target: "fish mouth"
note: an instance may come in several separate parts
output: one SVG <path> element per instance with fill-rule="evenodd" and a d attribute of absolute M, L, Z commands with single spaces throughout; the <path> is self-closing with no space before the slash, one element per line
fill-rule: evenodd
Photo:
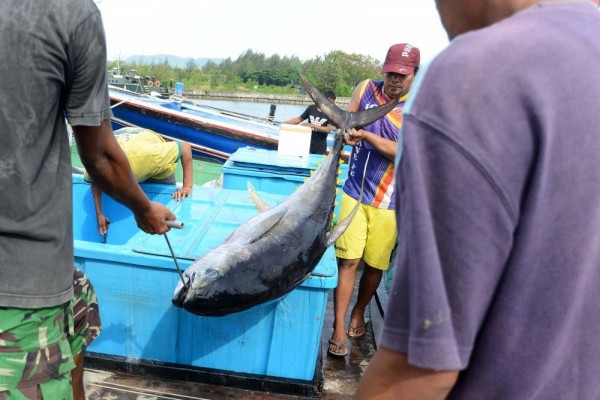
<path fill-rule="evenodd" d="M 189 289 L 189 282 L 188 285 L 180 285 L 176 291 L 172 299 L 172 303 L 177 307 L 182 308 L 184 307 L 184 303 L 187 298 L 188 293 Z"/>

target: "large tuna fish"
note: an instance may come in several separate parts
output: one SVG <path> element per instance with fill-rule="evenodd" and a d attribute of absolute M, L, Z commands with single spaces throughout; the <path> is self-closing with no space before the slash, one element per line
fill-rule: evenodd
<path fill-rule="evenodd" d="M 379 107 L 356 113 L 347 112 L 337 107 L 313 87 L 302 77 L 304 87 L 318 106 L 339 127 L 332 150 L 317 171 L 285 201 L 271 209 L 257 197 L 253 189 L 249 184 L 250 194 L 258 208 L 259 214 L 243 223 L 220 245 L 196 260 L 184 273 L 185 286 L 181 281 L 176 287 L 173 299 L 175 305 L 195 314 L 209 316 L 220 316 L 241 311 L 283 295 L 300 285 L 311 273 L 328 247 L 335 242 L 347 227 L 356 211 L 330 231 L 336 191 L 336 187 L 339 164 L 343 146 L 342 136 L 346 129 L 363 127 L 387 114 L 398 101 L 393 101 Z"/>

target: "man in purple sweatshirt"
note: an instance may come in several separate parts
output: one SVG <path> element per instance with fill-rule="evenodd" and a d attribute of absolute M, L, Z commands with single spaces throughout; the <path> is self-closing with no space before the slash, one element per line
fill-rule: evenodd
<path fill-rule="evenodd" d="M 396 205 L 399 241 L 396 270 L 379 347 L 358 389 L 358 399 L 396 399 L 527 400 L 600 399 L 600 152 L 600 12 L 596 1 L 483 0 L 436 0 L 437 7 L 452 44 L 421 71 L 413 86 L 413 99 L 405 106 L 402 132 L 405 147 L 397 171 Z"/>

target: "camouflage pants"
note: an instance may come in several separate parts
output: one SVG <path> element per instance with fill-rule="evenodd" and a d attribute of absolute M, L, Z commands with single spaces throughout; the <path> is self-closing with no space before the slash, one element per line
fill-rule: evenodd
<path fill-rule="evenodd" d="M 0 400 L 20 400 L 37 399 L 42 396 L 46 400 L 72 399 L 71 375 L 70 371 L 75 367 L 73 356 L 82 352 L 100 333 L 101 326 L 96 295 L 93 287 L 82 271 L 74 270 L 74 295 L 70 302 L 63 305 L 41 309 L 0 308 Z"/>

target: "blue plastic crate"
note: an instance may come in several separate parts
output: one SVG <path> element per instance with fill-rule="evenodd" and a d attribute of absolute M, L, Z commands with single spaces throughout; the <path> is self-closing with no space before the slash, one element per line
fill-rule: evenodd
<path fill-rule="evenodd" d="M 88 352 L 102 355 L 123 357 L 134 362 L 160 362 L 225 371 L 311 381 L 315 374 L 328 293 L 337 283 L 337 269 L 333 248 L 328 249 L 311 276 L 300 286 L 281 298 L 238 313 L 222 317 L 203 317 L 194 315 L 172 305 L 171 300 L 179 276 L 163 236 L 152 236 L 139 231 L 131 214 L 108 196 L 103 197 L 103 209 L 112 223 L 105 244 L 97 232 L 96 221 L 90 187 L 80 176 L 73 176 L 75 264 L 87 274 L 97 291 L 103 325 L 103 332 L 88 348 Z M 181 230 L 172 229 L 168 235 L 180 266 L 184 269 L 209 249 L 220 244 L 234 229 L 257 212 L 245 191 L 194 187 L 193 196 L 181 202 L 171 201 L 172 185 L 142 184 L 151 199 L 165 203 L 186 226 Z M 283 201 L 287 196 L 265 194 L 264 199 L 273 205 Z"/>
<path fill-rule="evenodd" d="M 307 157 L 281 155 L 275 150 L 269 150 L 247 147 L 236 150 L 225 163 L 222 168 L 224 189 L 247 190 L 247 182 L 250 182 L 257 191 L 286 195 L 290 195 L 309 178 L 312 172 L 316 170 L 323 160 L 325 156 L 312 154 Z M 348 172 L 348 164 L 341 164 L 339 177 L 338 192 L 336 199 L 337 204 L 334 209 L 334 222 L 337 222 L 342 194 L 342 188 Z"/>

